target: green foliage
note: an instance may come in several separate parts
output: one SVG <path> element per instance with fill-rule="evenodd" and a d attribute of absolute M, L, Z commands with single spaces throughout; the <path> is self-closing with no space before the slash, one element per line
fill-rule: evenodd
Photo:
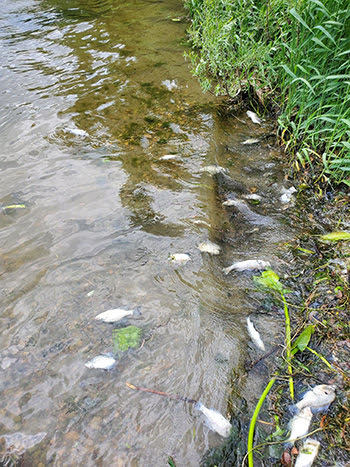
<path fill-rule="evenodd" d="M 141 329 L 133 325 L 131 325 L 121 329 L 117 329 L 113 330 L 114 353 L 116 353 L 119 351 L 125 351 L 131 348 L 137 347 L 140 343 L 141 337 Z"/>
<path fill-rule="evenodd" d="M 261 104 L 275 98 L 281 109 L 279 121 L 281 137 L 290 153 L 294 154 L 297 169 L 312 170 L 321 163 L 324 175 L 336 181 L 350 184 L 350 9 L 347 0 L 271 0 L 266 2 L 254 0 L 184 0 L 192 18 L 192 25 L 188 34 L 195 50 L 188 54 L 191 61 L 194 75 L 198 77 L 204 90 L 209 90 L 222 95 L 237 96 L 242 91 L 255 92 Z"/>
<path fill-rule="evenodd" d="M 310 341 L 312 335 L 314 331 L 314 326 L 312 325 L 308 325 L 304 330 L 297 338 L 293 343 L 292 352 L 293 356 L 297 351 L 299 351 L 303 352 L 307 347 Z"/>
<path fill-rule="evenodd" d="M 253 276 L 253 280 L 258 286 L 277 292 L 282 295 L 292 292 L 290 291 L 292 290 L 284 288 L 282 284 L 279 279 L 279 277 L 273 270 L 269 269 L 267 270 L 262 272 L 260 276 Z"/>
<path fill-rule="evenodd" d="M 348 232 L 341 231 L 337 232 L 333 232 L 328 234 L 326 234 L 320 237 L 320 240 L 325 241 L 330 241 L 335 242 L 343 240 L 348 241 L 350 240 L 350 233 Z"/>

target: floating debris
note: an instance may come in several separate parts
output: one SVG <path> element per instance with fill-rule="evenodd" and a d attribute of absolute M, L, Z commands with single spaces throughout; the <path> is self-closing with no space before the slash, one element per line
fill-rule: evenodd
<path fill-rule="evenodd" d="M 161 161 L 165 161 L 177 159 L 179 158 L 179 156 L 175 154 L 165 154 L 167 155 L 162 156 L 157 160 Z"/>
<path fill-rule="evenodd" d="M 260 141 L 259 139 L 255 139 L 251 138 L 252 139 L 248 139 L 240 143 L 243 145 L 253 145 L 259 143 Z M 260 124 L 260 121 L 259 122 Z"/>
<path fill-rule="evenodd" d="M 194 224 L 198 225 L 202 225 L 206 227 L 211 228 L 211 226 L 207 221 L 199 219 L 191 219 L 191 222 Z"/>
<path fill-rule="evenodd" d="M 248 117 L 252 120 L 253 123 L 257 124 L 261 124 L 261 121 L 257 114 L 251 111 L 247 111 L 246 113 Z"/>
<path fill-rule="evenodd" d="M 169 261 L 175 263 L 185 263 L 190 260 L 190 256 L 187 254 L 180 253 L 177 253 L 169 255 Z"/>
<path fill-rule="evenodd" d="M 304 407 L 300 412 L 300 413 L 294 416 L 290 423 L 290 428 L 291 432 L 287 442 L 293 444 L 296 439 L 306 435 L 308 432 L 311 421 L 313 416 L 310 407 Z"/>
<path fill-rule="evenodd" d="M 225 201 L 221 204 L 224 206 L 236 206 L 243 202 L 238 201 L 240 200 L 233 199 L 229 199 Z"/>
<path fill-rule="evenodd" d="M 262 270 L 271 267 L 270 263 L 266 261 L 260 260 L 245 260 L 247 261 L 242 261 L 233 263 L 232 265 L 228 267 L 223 269 L 224 274 L 228 274 L 233 270 L 239 271 L 250 270 Z"/>
<path fill-rule="evenodd" d="M 210 241 L 205 241 L 207 242 L 202 242 L 202 243 L 198 245 L 198 249 L 202 252 L 205 252 L 213 255 L 217 255 L 220 253 L 221 247 L 216 244 Z"/>
<path fill-rule="evenodd" d="M 108 354 L 104 354 L 95 357 L 91 360 L 86 363 L 85 366 L 90 369 L 103 369 L 108 370 L 112 369 L 115 365 L 116 361 L 113 357 Z"/>
<path fill-rule="evenodd" d="M 139 316 L 141 315 L 140 311 L 139 311 L 141 307 L 139 307 L 134 310 L 128 310 L 119 308 L 115 309 L 111 309 L 99 314 L 95 318 L 96 320 L 100 320 L 107 323 L 115 323 L 122 320 L 124 318 L 128 316 Z"/>
<path fill-rule="evenodd" d="M 282 188 L 282 195 L 280 198 L 281 202 L 286 204 L 290 202 L 292 198 L 292 195 L 297 191 L 295 187 L 292 187 L 288 189 Z"/>
<path fill-rule="evenodd" d="M 202 172 L 206 172 L 210 174 L 211 175 L 213 175 L 221 173 L 226 173 L 229 171 L 225 168 L 217 165 L 210 165 L 208 166 L 203 167 L 199 170 Z"/>
<path fill-rule="evenodd" d="M 320 445 L 319 441 L 309 438 L 305 440 L 294 465 L 294 467 L 311 467 L 318 453 Z"/>
<path fill-rule="evenodd" d="M 259 201 L 261 201 L 262 197 L 260 195 L 254 193 L 250 194 L 244 195 L 244 198 L 248 200 Z"/>
<path fill-rule="evenodd" d="M 229 437 L 232 426 L 230 422 L 219 412 L 213 409 L 209 409 L 202 404 L 201 402 L 197 402 L 194 407 L 194 408 L 202 413 L 204 417 L 206 425 L 213 431 L 214 431 L 223 437 Z"/>
<path fill-rule="evenodd" d="M 306 392 L 302 400 L 298 402 L 295 406 L 298 410 L 302 410 L 305 407 L 309 407 L 315 409 L 321 410 L 325 409 L 334 401 L 335 397 L 335 386 L 322 384 L 322 385 L 315 386 L 312 390 Z"/>
<path fill-rule="evenodd" d="M 14 204 L 12 205 L 8 205 L 1 208 L 2 210 L 11 209 L 21 209 L 26 208 L 26 205 L 24 204 Z"/>
<path fill-rule="evenodd" d="M 262 350 L 265 351 L 265 347 L 263 342 L 258 331 L 255 328 L 249 317 L 247 319 L 247 324 L 248 332 L 252 340 L 257 347 Z"/>
<path fill-rule="evenodd" d="M 65 128 L 64 131 L 72 134 L 76 136 L 86 137 L 90 135 L 84 130 L 79 129 L 75 128 Z"/>

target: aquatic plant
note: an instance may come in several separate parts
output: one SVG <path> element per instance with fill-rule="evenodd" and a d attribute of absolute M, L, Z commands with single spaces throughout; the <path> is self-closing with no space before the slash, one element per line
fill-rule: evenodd
<path fill-rule="evenodd" d="M 303 172 L 316 180 L 320 178 L 318 167 L 322 167 L 322 177 L 350 185 L 349 173 L 350 169 L 350 13 L 347 0 L 271 0 L 267 2 L 228 0 L 184 0 L 193 21 L 188 34 L 194 49 L 187 55 L 191 61 L 193 74 L 197 76 L 204 90 L 234 98 L 244 96 L 256 110 L 262 107 L 279 108 L 279 134 L 287 152 L 292 155 L 295 169 Z"/>

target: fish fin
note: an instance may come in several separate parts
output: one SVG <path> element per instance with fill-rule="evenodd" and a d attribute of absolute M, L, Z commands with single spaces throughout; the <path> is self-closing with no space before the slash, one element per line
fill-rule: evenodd
<path fill-rule="evenodd" d="M 199 401 L 194 405 L 194 409 L 198 410 L 202 410 L 201 409 L 203 406 L 203 404 Z"/>

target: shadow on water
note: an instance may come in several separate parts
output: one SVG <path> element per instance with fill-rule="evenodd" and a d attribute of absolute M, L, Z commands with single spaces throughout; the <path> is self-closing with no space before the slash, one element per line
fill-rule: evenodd
<path fill-rule="evenodd" d="M 3 156 L 0 161 L 4 182 L 0 187 L 0 233 L 3 255 L 0 263 L 1 299 L 0 329 L 1 357 L 0 449 L 3 461 L 32 465 L 165 465 L 168 457 L 173 456 L 177 465 L 199 465 L 205 452 L 222 443 L 219 435 L 209 431 L 191 405 L 129 390 L 125 382 L 202 400 L 205 405 L 226 413 L 230 392 L 232 367 L 238 375 L 233 403 L 243 414 L 242 395 L 250 408 L 263 387 L 265 373 L 247 373 L 243 367 L 247 359 L 255 359 L 257 351 L 248 341 L 245 317 L 251 313 L 268 348 L 278 342 L 280 317 L 261 309 L 252 287 L 251 273 L 224 275 L 222 270 L 234 261 L 258 257 L 269 260 L 278 271 L 285 268 L 276 255 L 276 245 L 292 233 L 284 223 L 279 197 L 283 179 L 274 158 L 274 151 L 263 138 L 271 129 L 268 121 L 257 129 L 249 122 L 220 116 L 212 99 L 203 94 L 191 76 L 183 56 L 186 23 L 172 20 L 184 15 L 181 1 L 59 1 L 5 0 L 0 25 L 0 49 L 4 62 L 0 82 L 4 104 L 0 111 Z M 117 365 L 110 371 L 85 368 L 85 363 L 97 355 L 113 351 L 113 329 L 132 325 L 142 328 L 142 344 L 117 355 Z M 128 317 L 119 326 L 95 321 L 95 316 L 105 310 L 120 307 L 129 309 L 141 306 L 141 318 Z M 243 184 L 243 192 L 202 170 L 212 163 L 229 168 L 227 176 Z M 208 239 L 222 248 L 216 257 L 200 251 L 197 246 Z M 170 263 L 169 254 L 188 253 L 191 259 L 183 265 Z M 263 142 L 251 148 L 241 144 L 253 135 Z M 258 205 L 243 196 L 254 192 L 261 197 Z M 222 205 L 227 199 L 236 200 L 235 206 Z M 24 208 L 5 208 L 18 203 Z"/>

